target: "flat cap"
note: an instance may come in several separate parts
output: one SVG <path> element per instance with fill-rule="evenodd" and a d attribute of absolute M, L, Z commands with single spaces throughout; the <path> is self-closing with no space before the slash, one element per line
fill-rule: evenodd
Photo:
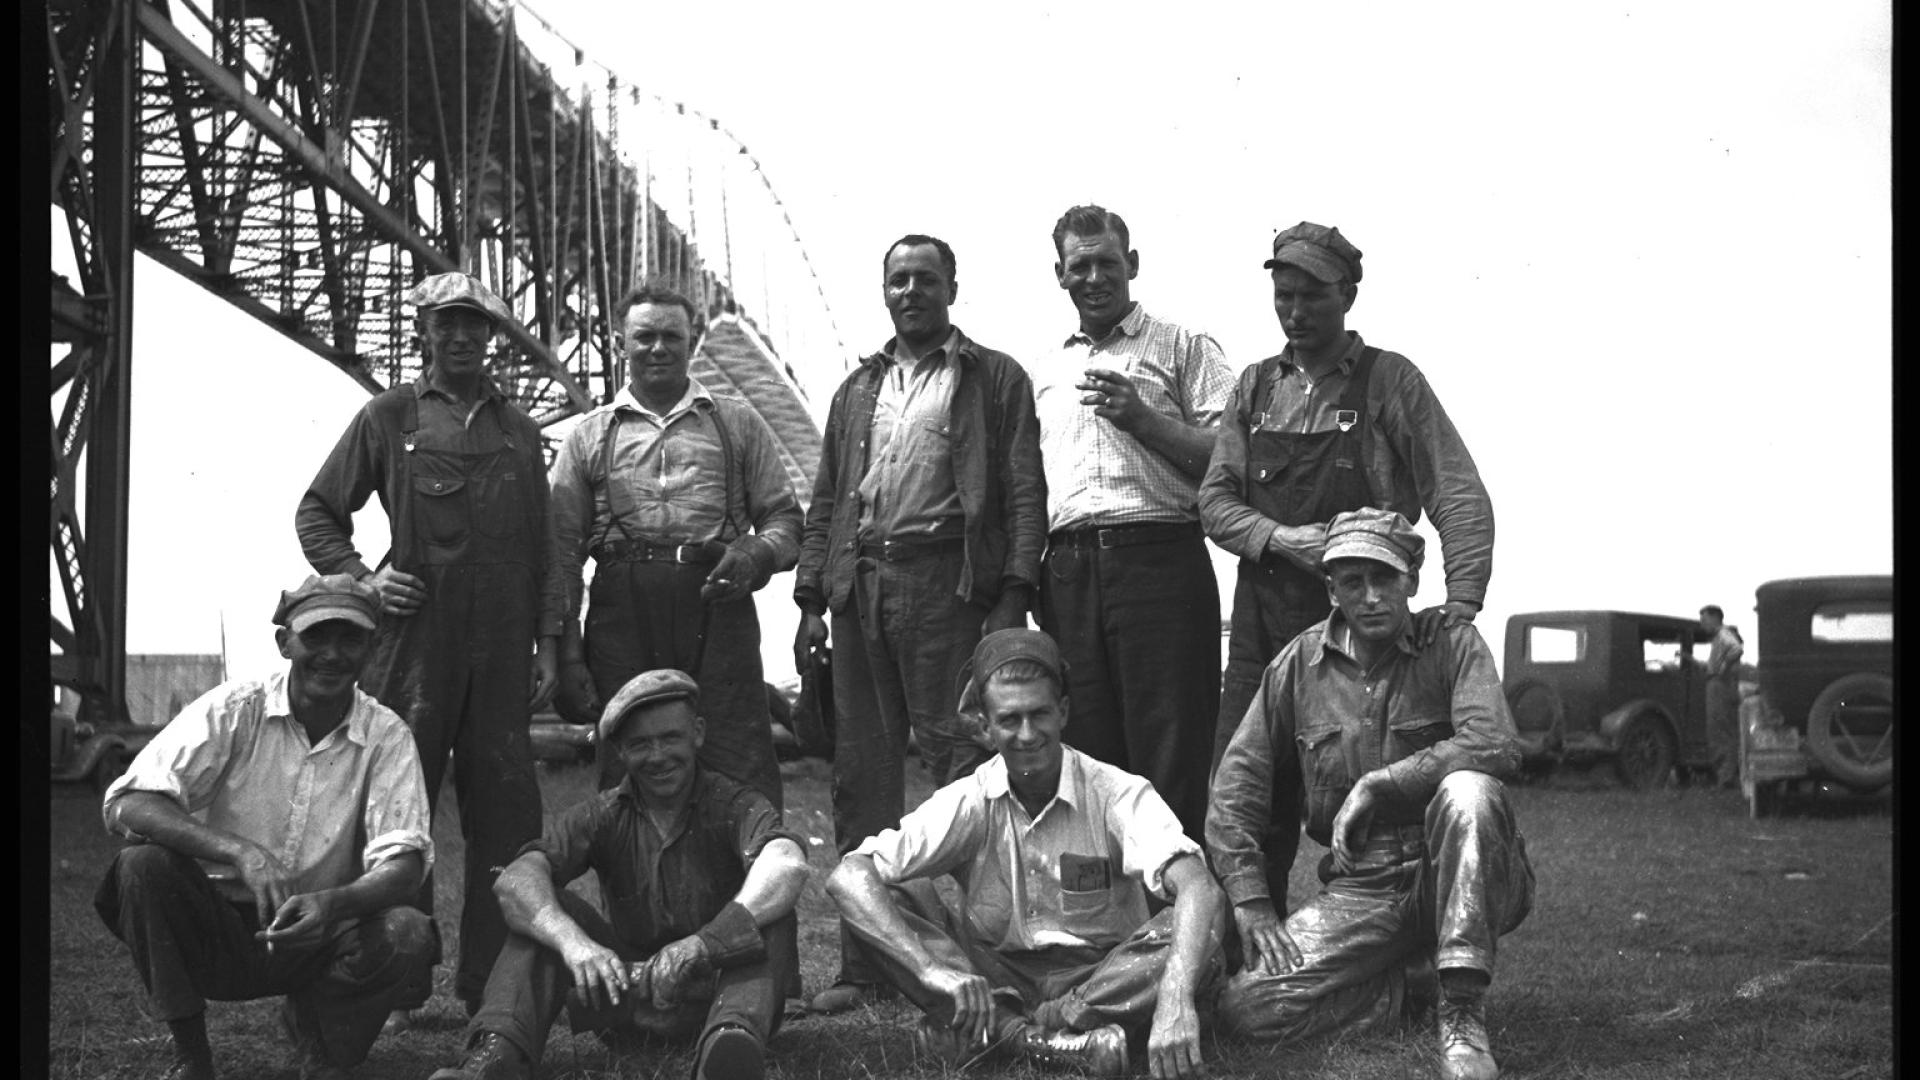
<path fill-rule="evenodd" d="M 513 316 L 503 301 L 476 278 L 465 273 L 455 271 L 433 275 L 423 279 L 407 293 L 405 299 L 422 312 L 443 307 L 465 307 L 480 311 L 497 324 L 512 321 Z"/>
<path fill-rule="evenodd" d="M 622 686 L 605 706 L 597 726 L 597 736 L 602 743 L 610 740 L 627 714 L 645 705 L 684 699 L 697 707 L 700 687 L 691 675 L 676 669 L 656 669 L 639 674 Z"/>
<path fill-rule="evenodd" d="M 1332 284 L 1344 280 L 1358 284 L 1362 275 L 1361 261 L 1362 253 L 1343 237 L 1337 229 L 1304 221 L 1277 234 L 1272 243 L 1272 257 L 1262 265 L 1269 270 L 1283 264 L 1298 267 L 1324 283 Z"/>
<path fill-rule="evenodd" d="M 994 672 L 1009 662 L 1017 660 L 1029 660 L 1040 664 L 1053 674 L 1063 687 L 1067 681 L 1067 667 L 1055 641 L 1043 631 L 1024 628 L 1008 628 L 982 636 L 971 657 L 959 672 L 960 701 L 976 700 Z"/>
<path fill-rule="evenodd" d="M 299 633 L 316 624 L 331 619 L 345 620 L 368 630 L 376 628 L 381 603 L 379 593 L 374 587 L 347 574 L 310 575 L 297 589 L 282 592 L 273 617 L 274 623 Z"/>
<path fill-rule="evenodd" d="M 1336 515 L 1328 525 L 1326 546 L 1322 558 L 1322 565 L 1343 558 L 1362 558 L 1385 563 L 1403 572 L 1418 571 L 1423 561 L 1425 542 L 1403 515 L 1394 511 L 1365 507 Z"/>

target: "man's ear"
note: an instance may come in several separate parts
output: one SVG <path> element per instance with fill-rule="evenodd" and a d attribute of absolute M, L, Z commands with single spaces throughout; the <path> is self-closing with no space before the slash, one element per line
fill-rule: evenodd
<path fill-rule="evenodd" d="M 1345 313 L 1350 311 L 1357 297 L 1357 284 L 1349 281 L 1342 284 L 1340 288 L 1344 300 L 1342 311 Z"/>
<path fill-rule="evenodd" d="M 291 655 L 290 642 L 292 638 L 292 633 L 290 629 L 284 626 L 276 629 L 275 638 L 280 654 L 283 658 L 290 659 Z"/>
<path fill-rule="evenodd" d="M 1128 280 L 1132 280 L 1136 279 L 1139 272 L 1139 256 L 1137 251 L 1130 251 L 1126 253 L 1125 260 L 1128 267 Z"/>
<path fill-rule="evenodd" d="M 1053 268 L 1056 276 L 1056 281 L 1062 288 L 1066 287 L 1064 266 L 1062 262 L 1056 261 Z"/>
<path fill-rule="evenodd" d="M 1417 568 L 1407 572 L 1408 584 L 1407 594 L 1409 598 L 1417 594 L 1419 587 L 1419 572 Z"/>
<path fill-rule="evenodd" d="M 696 713 L 692 719 L 691 734 L 694 746 L 697 752 L 703 746 L 706 734 L 706 723 L 703 716 Z"/>

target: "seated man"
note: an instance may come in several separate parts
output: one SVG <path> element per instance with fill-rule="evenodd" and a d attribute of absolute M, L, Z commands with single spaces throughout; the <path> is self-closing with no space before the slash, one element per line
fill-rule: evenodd
<path fill-rule="evenodd" d="M 569 1004 L 571 1027 L 686 1041 L 698 1035 L 697 1080 L 762 1077 L 765 1045 L 782 1019 L 783 988 L 798 975 L 785 969 L 797 957 L 793 908 L 808 876 L 803 849 L 764 793 L 698 767 L 696 757 L 705 736 L 695 679 L 675 669 L 642 672 L 617 691 L 602 713 L 597 734 L 617 754 L 626 778 L 565 812 L 503 870 L 494 888 L 511 932 L 486 984 L 483 1005 L 472 1020 L 464 1064 L 435 1072 L 432 1080 L 519 1080 L 532 1076 L 552 1023 Z M 604 915 L 564 885 L 594 869 L 611 910 Z"/>
<path fill-rule="evenodd" d="M 1222 1029 L 1257 1038 L 1289 1041 L 1344 1028 L 1375 1030 L 1420 1010 L 1408 1004 L 1408 969 L 1439 973 L 1443 1067 L 1448 1080 L 1490 1080 L 1498 1074 L 1486 1033 L 1483 997 L 1491 978 L 1497 938 L 1518 926 L 1530 909 L 1534 878 L 1501 781 L 1519 768 L 1516 735 L 1491 652 L 1471 622 L 1451 623 L 1423 649 L 1413 647 L 1409 599 L 1416 593 L 1424 543 L 1401 514 L 1365 508 L 1339 514 L 1330 521 L 1323 563 L 1334 612 L 1296 637 L 1265 670 L 1259 691 L 1225 751 L 1214 782 L 1206 829 L 1209 854 L 1232 903 L 1245 966 L 1224 988 L 1217 1003 Z M 1271 817 L 1281 823 L 1289 865 L 1296 850 L 1302 805 L 1309 837 L 1332 848 L 1318 868 L 1324 891 L 1282 921 L 1285 896 L 1271 896 L 1262 843 Z"/>
<path fill-rule="evenodd" d="M 373 587 L 338 574 L 311 577 L 294 592 L 283 592 L 274 616 L 280 653 L 291 666 L 262 680 L 227 682 L 197 699 L 157 734 L 106 792 L 102 815 L 108 830 L 136 842 L 118 853 L 95 897 L 96 911 L 132 952 L 151 1016 L 168 1022 L 177 1059 L 169 1076 L 198 1080 L 215 1076 L 205 1022 L 205 1000 L 246 1000 L 283 994 L 282 1022 L 301 1049 L 300 1077 L 337 1077 L 364 1060 L 394 1002 L 426 991 L 434 951 L 430 919 L 409 905 L 433 858 L 425 786 L 412 735 L 395 714 L 355 687 L 356 676 L 370 648 L 381 600 Z"/>
<path fill-rule="evenodd" d="M 1196 997 L 1219 975 L 1224 921 L 1221 893 L 1176 817 L 1147 781 L 1061 744 L 1068 713 L 1065 667 L 1054 641 L 1039 630 L 1005 629 L 982 637 L 969 664 L 959 710 L 982 730 L 997 755 L 846 855 L 827 885 L 847 925 L 877 960 L 886 978 L 926 1013 L 915 1039 L 923 1053 L 958 1066 L 1003 1045 L 1043 1064 L 1074 1066 L 1112 1077 L 1127 1071 L 1129 1031 L 1152 1021 L 1147 1053 L 1153 1077 L 1195 1076 L 1202 1067 Z M 964 914 L 954 914 L 933 894 L 931 879 L 950 872 L 965 891 Z M 1173 905 L 1149 919 L 1148 893 Z"/>

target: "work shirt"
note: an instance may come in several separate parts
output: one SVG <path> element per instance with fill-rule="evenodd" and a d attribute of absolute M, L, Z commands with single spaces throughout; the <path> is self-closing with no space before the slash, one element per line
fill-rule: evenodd
<path fill-rule="evenodd" d="M 1707 674 L 1710 679 L 1720 680 L 1730 683 L 1737 682 L 1739 664 L 1744 652 L 1744 645 L 1736 629 L 1724 624 L 1712 639 L 1707 662 Z"/>
<path fill-rule="evenodd" d="M 953 468 L 950 418 L 955 373 L 949 359 L 958 343 L 958 333 L 951 330 L 943 344 L 910 363 L 904 346 L 895 340 L 883 355 L 881 377 L 875 400 L 868 470 L 858 489 L 862 502 L 860 533 L 866 541 L 958 530 L 963 514 Z"/>
<path fill-rule="evenodd" d="M 1381 350 L 1367 385 L 1368 443 L 1361 453 L 1375 507 L 1397 511 L 1416 524 L 1423 510 L 1429 511 L 1443 547 L 1448 600 L 1482 604 L 1490 581 L 1494 534 L 1492 503 L 1463 440 L 1419 369 L 1400 354 Z M 1334 368 L 1315 381 L 1294 361 L 1291 344 L 1282 351 L 1269 386 L 1264 414 L 1255 425 L 1250 416 L 1260 364 L 1248 365 L 1236 384 L 1198 497 L 1208 536 L 1222 548 L 1253 561 L 1287 547 L 1317 566 L 1323 544 L 1273 546 L 1277 522 L 1248 506 L 1246 482 L 1250 429 L 1305 434 L 1339 430 L 1338 406 L 1365 345 L 1359 334 L 1348 331 L 1348 344 Z"/>
<path fill-rule="evenodd" d="M 1281 833 L 1296 836 L 1304 789 L 1307 836 L 1330 847 L 1332 822 L 1359 777 L 1384 766 L 1393 783 L 1374 806 L 1370 828 L 1418 825 L 1444 776 L 1467 769 L 1506 779 L 1521 764 L 1515 730 L 1491 651 L 1471 623 L 1448 626 L 1424 649 L 1414 649 L 1411 623 L 1369 670 L 1362 668 L 1349 642 L 1349 626 L 1339 609 L 1297 637 L 1266 667 L 1259 692 L 1224 753 L 1214 778 L 1205 834 L 1213 867 L 1233 903 L 1269 896 L 1262 842 L 1270 816 Z"/>
<path fill-rule="evenodd" d="M 163 795 L 206 825 L 259 844 L 292 872 L 291 893 L 298 894 L 347 885 L 382 863 L 411 851 L 420 852 L 425 870 L 433 865 L 429 806 L 413 736 L 396 714 L 356 687 L 345 721 L 314 745 L 293 713 L 288 695 L 288 670 L 262 680 L 226 682 L 196 699 L 158 733 L 108 789 L 103 799 L 102 818 L 109 832 L 128 839 L 144 839 L 120 822 L 121 800 L 132 791 Z M 233 865 L 200 861 L 225 896 L 238 900 L 251 898 Z"/>
<path fill-rule="evenodd" d="M 1217 425 L 1234 383 L 1221 347 L 1208 335 L 1150 315 L 1137 302 L 1129 313 L 1097 343 L 1082 331 L 1068 337 L 1057 352 L 1034 366 L 1035 400 L 1047 489 L 1048 528 L 1052 531 L 1149 522 L 1197 521 L 1196 482 L 1169 461 L 1080 402 L 1085 392 L 1077 388 L 1090 367 L 1117 371 L 1132 379 L 1141 402 L 1189 426 Z"/>
<path fill-rule="evenodd" d="M 1200 854 L 1169 807 L 1146 780 L 1064 746 L 1058 791 L 1037 816 L 1030 815 L 1010 789 L 1005 760 L 997 755 L 969 775 L 938 790 L 899 823 L 864 841 L 854 852 L 871 858 L 879 878 L 888 884 L 952 874 L 964 889 L 966 924 L 979 943 L 998 951 L 1020 951 L 1059 946 L 1113 947 L 1148 920 L 1146 893 L 1168 901 L 1164 875 L 1168 863 L 1183 854 Z"/>
<path fill-rule="evenodd" d="M 539 850 L 551 862 L 555 886 L 564 886 L 590 869 L 596 871 L 608 919 L 625 944 L 647 954 L 698 931 L 741 891 L 748 868 L 770 842 L 783 837 L 806 849 L 800 836 L 784 827 L 779 811 L 758 791 L 696 766 L 691 800 L 664 838 L 650 822 L 629 776 L 616 787 L 591 796 L 550 821 L 542 838 L 524 845 L 518 854 Z"/>
<path fill-rule="evenodd" d="M 547 600 L 569 612 L 578 608 L 584 562 L 592 546 L 612 540 L 641 540 L 658 545 L 698 544 L 717 539 L 737 544 L 750 533 L 758 537 L 745 545 L 769 574 L 792 567 L 798 556 L 801 518 L 798 500 L 768 424 L 745 402 L 714 396 L 698 379 L 690 379 L 686 394 L 663 416 L 650 411 L 624 386 L 610 403 L 590 411 L 566 436 L 550 470 L 552 545 L 558 567 L 549 588 L 565 591 Z M 721 424 L 733 454 L 734 482 L 727 482 Z"/>

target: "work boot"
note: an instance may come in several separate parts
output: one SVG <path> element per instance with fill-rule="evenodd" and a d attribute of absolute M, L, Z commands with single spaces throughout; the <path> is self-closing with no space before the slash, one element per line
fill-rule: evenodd
<path fill-rule="evenodd" d="M 695 1080 L 763 1080 L 765 1074 L 764 1051 L 758 1038 L 741 1026 L 729 1024 L 721 1027 L 708 1034 L 702 1041 L 695 1072 Z"/>
<path fill-rule="evenodd" d="M 523 1054 L 515 1045 L 503 1036 L 493 1032 L 482 1032 L 477 1036 L 460 1066 L 456 1068 L 444 1068 L 433 1073 L 429 1080 L 530 1080 L 531 1069 Z"/>
<path fill-rule="evenodd" d="M 1083 1070 L 1096 1076 L 1109 1077 L 1124 1076 L 1128 1067 L 1127 1036 L 1119 1024 L 1110 1024 L 1084 1032 L 1049 1031 L 1028 1023 L 1015 1034 L 1011 1044 L 1019 1054 L 1043 1066 Z"/>
<path fill-rule="evenodd" d="M 1484 1000 L 1482 996 L 1460 997 L 1443 994 L 1438 1006 L 1443 1077 L 1447 1080 L 1496 1080 L 1500 1071 L 1490 1051 L 1490 1043 L 1485 1020 Z"/>

